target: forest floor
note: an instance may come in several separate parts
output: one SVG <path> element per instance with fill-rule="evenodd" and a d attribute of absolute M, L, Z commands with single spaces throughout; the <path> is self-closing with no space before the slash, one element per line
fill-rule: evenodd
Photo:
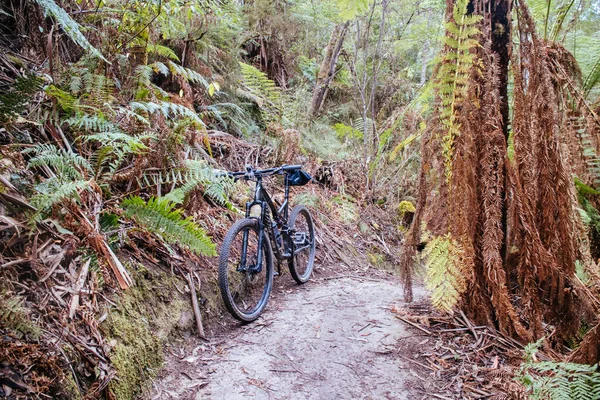
<path fill-rule="evenodd" d="M 274 292 L 264 313 L 256 322 L 246 325 L 234 324 L 207 342 L 199 341 L 174 344 L 169 348 L 165 367 L 147 398 L 224 399 L 329 399 L 334 398 L 387 399 L 414 399 L 429 398 L 422 390 L 424 368 L 410 361 L 418 357 L 417 348 L 423 334 L 397 318 L 397 311 L 407 306 L 402 300 L 403 290 L 398 278 L 388 272 L 368 268 L 349 270 L 341 266 L 325 274 L 316 272 L 314 279 L 301 286 L 294 285 L 288 273 L 276 278 Z M 424 289 L 417 287 L 414 292 L 417 303 L 426 299 L 427 295 Z"/>

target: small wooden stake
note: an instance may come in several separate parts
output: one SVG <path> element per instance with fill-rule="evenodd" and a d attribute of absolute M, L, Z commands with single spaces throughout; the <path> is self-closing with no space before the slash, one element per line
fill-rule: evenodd
<path fill-rule="evenodd" d="M 188 285 L 190 289 L 192 304 L 198 329 L 199 335 L 202 339 L 206 339 L 202 321 L 202 318 L 198 303 L 196 291 L 195 284 L 193 276 L 190 271 L 187 275 Z"/>
<path fill-rule="evenodd" d="M 88 259 L 83 265 L 76 283 L 74 288 L 76 292 L 73 296 L 71 300 L 69 315 L 70 318 L 73 319 L 76 313 L 76 311 L 79 305 L 80 296 L 80 292 L 84 285 L 88 275 L 91 259 Z"/>

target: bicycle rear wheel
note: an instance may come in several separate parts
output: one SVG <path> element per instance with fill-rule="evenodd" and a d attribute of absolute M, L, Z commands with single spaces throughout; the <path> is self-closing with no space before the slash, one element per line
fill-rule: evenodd
<path fill-rule="evenodd" d="M 263 236 L 262 255 L 262 262 L 258 264 L 259 246 L 259 224 L 257 219 L 246 218 L 235 223 L 228 232 L 222 245 L 219 260 L 219 284 L 222 297 L 228 311 L 237 319 L 244 322 L 251 322 L 258 318 L 267 304 L 273 281 L 273 256 L 271 247 L 267 235 Z"/>
<path fill-rule="evenodd" d="M 293 233 L 291 238 L 294 244 L 294 254 L 292 259 L 288 260 L 288 265 L 292 276 L 297 283 L 302 284 L 308 281 L 313 270 L 315 255 L 315 233 L 313 221 L 310 213 L 306 207 L 302 205 L 296 205 L 290 214 L 289 223 L 290 228 Z"/>

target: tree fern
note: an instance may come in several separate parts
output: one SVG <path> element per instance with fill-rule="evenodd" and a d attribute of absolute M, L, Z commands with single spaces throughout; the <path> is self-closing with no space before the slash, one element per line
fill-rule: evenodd
<path fill-rule="evenodd" d="M 46 15 L 52 16 L 56 22 L 60 24 L 69 37 L 77 44 L 90 53 L 108 63 L 109 63 L 95 47 L 91 45 L 87 39 L 82 33 L 80 29 L 80 25 L 74 20 L 73 20 L 65 10 L 56 4 L 55 0 L 35 0 L 44 10 Z"/>
<path fill-rule="evenodd" d="M 444 311 L 451 311 L 454 307 L 466 289 L 467 279 L 463 270 L 463 257 L 464 251 L 460 244 L 448 234 L 436 237 L 429 241 L 423 252 L 424 257 L 426 258 L 427 274 L 426 285 L 432 292 L 431 296 L 433 305 L 437 308 Z"/>
<path fill-rule="evenodd" d="M 178 244 L 189 249 L 197 254 L 212 256 L 216 255 L 215 246 L 202 228 L 189 217 L 184 219 L 182 210 L 174 209 L 174 204 L 167 199 L 153 197 L 146 202 L 137 196 L 125 199 L 122 204 L 126 216 L 136 221 L 139 225 L 163 238 L 167 242 L 173 244 Z"/>
<path fill-rule="evenodd" d="M 440 118 L 446 133 L 442 139 L 446 181 L 450 183 L 452 172 L 452 161 L 454 154 L 454 141 L 460 134 L 460 125 L 457 121 L 457 107 L 462 103 L 466 96 L 471 69 L 475 63 L 476 55 L 471 50 L 479 44 L 475 38 L 480 32 L 477 26 L 482 17 L 478 15 L 467 15 L 468 0 L 457 0 L 453 9 L 453 18 L 445 23 L 446 34 L 444 38 L 446 50 L 441 61 L 441 65 L 435 80 L 436 88 L 441 101 Z"/>

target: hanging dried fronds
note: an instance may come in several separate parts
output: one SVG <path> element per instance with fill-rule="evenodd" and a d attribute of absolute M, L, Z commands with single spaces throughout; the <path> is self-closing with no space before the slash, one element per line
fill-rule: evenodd
<path fill-rule="evenodd" d="M 585 160 L 587 152 L 575 134 L 568 142 L 558 128 L 564 127 L 585 137 L 586 122 L 579 115 L 567 112 L 574 96 L 563 89 L 577 86 L 579 81 L 567 80 L 581 75 L 572 56 L 561 46 L 547 43 L 537 37 L 526 6 L 520 2 L 518 7 L 520 43 L 513 60 L 514 90 L 513 122 L 509 121 L 506 91 L 510 41 L 497 38 L 497 23 L 510 30 L 510 7 L 506 1 L 472 1 L 472 12 L 479 15 L 469 27 L 470 35 L 479 32 L 477 43 L 456 47 L 468 50 L 455 56 L 467 58 L 458 83 L 449 80 L 443 63 L 438 72 L 438 104 L 428 128 L 433 132 L 443 132 L 442 140 L 430 140 L 423 154 L 422 167 L 435 165 L 421 182 L 419 208 L 428 203 L 429 212 L 424 219 L 427 229 L 434 237 L 426 247 L 434 302 L 443 309 L 448 309 L 460 297 L 460 305 L 479 323 L 493 325 L 505 334 L 527 341 L 544 336 L 549 325 L 555 328 L 553 340 L 560 342 L 578 329 L 582 313 L 591 309 L 575 278 L 576 260 L 591 260 L 581 245 L 581 226 L 569 159 Z M 421 239 L 410 237 L 419 228 L 412 226 L 402 260 L 408 263 Z M 508 163 L 508 124 L 512 125 L 513 161 Z M 460 1 L 454 5 L 453 19 L 470 10 Z M 589 176 L 589 169 L 578 161 L 582 175 Z M 445 90 L 449 82 L 453 88 L 460 87 L 458 102 L 455 90 Z M 460 70 L 452 67 L 456 77 Z M 443 158 L 436 164 L 436 156 Z M 461 250 L 451 253 L 450 248 Z"/>

